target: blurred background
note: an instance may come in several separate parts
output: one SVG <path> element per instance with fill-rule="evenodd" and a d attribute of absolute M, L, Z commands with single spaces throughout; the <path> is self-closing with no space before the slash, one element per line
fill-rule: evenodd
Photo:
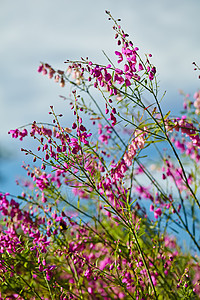
<path fill-rule="evenodd" d="M 22 160 L 27 162 L 28 158 L 20 151 L 20 147 L 29 148 L 30 144 L 26 140 L 22 142 L 14 140 L 6 133 L 10 130 L 34 121 L 52 122 L 48 113 L 50 105 L 54 105 L 56 112 L 63 114 L 66 119 L 66 127 L 71 125 L 70 119 L 71 113 L 69 107 L 58 95 L 68 96 L 68 89 L 62 89 L 59 85 L 38 73 L 37 69 L 41 61 L 46 62 L 56 68 L 65 69 L 65 59 L 78 59 L 89 56 L 93 62 L 106 62 L 105 58 L 102 52 L 103 49 L 108 56 L 112 58 L 117 47 L 114 38 L 114 32 L 105 12 L 107 10 L 111 11 L 113 17 L 122 19 L 121 25 L 129 35 L 135 46 L 139 47 L 142 53 L 153 53 L 152 62 L 156 65 L 159 76 L 161 92 L 168 91 L 163 101 L 163 109 L 177 115 L 182 107 L 183 99 L 179 94 L 179 88 L 192 95 L 200 86 L 197 72 L 193 71 L 192 61 L 200 63 L 200 41 L 199 36 L 200 20 L 199 16 L 200 6 L 200 0 L 169 0 L 165 1 L 153 0 L 145 0 L 141 1 L 133 0 L 103 0 L 99 1 L 79 0 L 74 1 L 62 0 L 53 1 L 45 0 L 24 1 L 26 0 L 10 1 L 0 0 L 0 36 L 1 40 L 0 55 L 0 116 L 1 120 L 0 135 L 0 191 L 18 194 L 18 189 L 14 182 L 18 176 L 26 174 L 21 168 Z"/>

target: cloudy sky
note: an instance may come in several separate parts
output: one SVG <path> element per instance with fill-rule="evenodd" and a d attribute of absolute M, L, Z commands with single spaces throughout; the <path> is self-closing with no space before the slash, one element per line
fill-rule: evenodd
<path fill-rule="evenodd" d="M 41 60 L 59 68 L 65 68 L 63 62 L 67 59 L 77 59 L 88 56 L 95 62 L 104 61 L 102 49 L 112 58 L 116 47 L 111 23 L 107 20 L 106 9 L 110 11 L 115 18 L 121 18 L 123 27 L 135 45 L 139 47 L 142 53 L 153 53 L 153 61 L 157 68 L 160 80 L 160 89 L 167 92 L 164 105 L 172 110 L 181 107 L 181 98 L 178 93 L 179 88 L 192 94 L 200 87 L 200 82 L 197 78 L 197 74 L 193 70 L 192 61 L 200 62 L 200 41 L 199 36 L 200 20 L 199 16 L 200 6 L 200 0 L 141 0 L 108 0 L 95 1 L 89 0 L 78 0 L 74 1 L 62 0 L 53 1 L 49 0 L 40 0 L 28 1 L 24 0 L 12 1 L 1 0 L 0 9 L 0 36 L 1 40 L 0 55 L 0 114 L 1 120 L 0 139 L 0 146 L 14 153 L 14 161 L 1 163 L 3 172 L 10 172 L 10 168 L 18 170 L 16 166 L 20 165 L 21 155 L 19 149 L 21 144 L 13 141 L 7 134 L 8 130 L 15 128 L 33 121 L 45 121 L 50 120 L 48 114 L 49 106 L 54 105 L 58 111 L 69 117 L 71 112 L 67 110 L 66 104 L 59 97 L 60 93 L 64 96 L 66 92 L 53 82 L 37 73 L 37 68 Z M 0 183 L 0 187 L 6 187 L 6 183 Z"/>

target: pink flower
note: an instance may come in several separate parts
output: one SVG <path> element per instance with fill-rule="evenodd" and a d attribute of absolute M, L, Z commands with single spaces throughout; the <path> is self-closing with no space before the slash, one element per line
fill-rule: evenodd
<path fill-rule="evenodd" d="M 141 63 L 139 63 L 138 70 L 138 71 L 142 71 L 144 69 Z"/>
<path fill-rule="evenodd" d="M 117 62 L 119 63 L 123 61 L 123 58 L 122 53 L 118 52 L 120 51 L 115 51 L 115 53 L 118 57 L 119 58 Z"/>
<path fill-rule="evenodd" d="M 154 207 L 151 203 L 150 207 L 150 211 L 154 211 Z"/>
<path fill-rule="evenodd" d="M 125 82 L 126 86 L 131 86 L 131 83 L 129 79 L 126 79 Z"/>
<path fill-rule="evenodd" d="M 88 287 L 88 293 L 91 294 L 93 293 L 93 291 L 91 287 Z"/>
<path fill-rule="evenodd" d="M 127 152 L 124 154 L 124 160 L 126 164 L 128 167 L 132 165 L 132 160 L 129 156 Z"/>
<path fill-rule="evenodd" d="M 160 217 L 162 214 L 162 210 L 159 208 L 157 208 L 154 212 L 154 216 L 157 220 L 159 215 Z"/>

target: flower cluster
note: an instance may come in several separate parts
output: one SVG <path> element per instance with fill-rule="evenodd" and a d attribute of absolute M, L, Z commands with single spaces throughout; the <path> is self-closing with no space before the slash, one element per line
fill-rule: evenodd
<path fill-rule="evenodd" d="M 195 93 L 194 96 L 195 101 L 194 104 L 195 109 L 196 108 L 195 112 L 198 116 L 200 113 L 200 91 L 199 91 Z"/>
<path fill-rule="evenodd" d="M 128 147 L 128 152 L 125 153 L 124 158 L 125 162 L 127 166 L 131 166 L 132 165 L 132 161 L 136 154 L 136 151 L 139 149 L 143 149 L 145 144 L 146 132 L 146 127 L 144 127 L 143 130 L 135 130 L 134 134 L 135 136 L 132 140 L 131 144 Z"/>
<path fill-rule="evenodd" d="M 115 38 L 119 48 L 114 52 L 117 59 L 117 68 L 111 60 L 106 66 L 91 62 L 88 58 L 73 62 L 67 61 L 68 66 L 66 71 L 56 70 L 48 64 L 42 62 L 37 71 L 52 78 L 63 87 L 67 83 L 73 87 L 70 103 L 73 120 L 72 124 L 68 124 L 68 118 L 60 120 L 63 114 L 56 114 L 52 105 L 49 112 L 53 123 L 43 125 L 33 122 L 30 129 L 17 129 L 9 131 L 13 138 L 18 138 L 22 141 L 27 135 L 38 143 L 37 151 L 21 149 L 27 155 L 32 156 L 34 164 L 23 164 L 29 180 L 18 180 L 17 184 L 22 185 L 22 194 L 16 198 L 8 194 L 0 193 L 0 299 L 41 299 L 45 300 L 52 299 L 108 299 L 196 299 L 200 296 L 199 281 L 200 260 L 198 256 L 192 257 L 193 252 L 199 253 L 199 222 L 197 217 L 200 204 L 198 199 L 200 147 L 200 138 L 197 122 L 190 117 L 195 115 L 189 111 L 193 103 L 188 101 L 185 106 L 186 114 L 176 118 L 170 118 L 168 114 L 164 116 L 161 108 L 156 77 L 156 67 L 150 62 L 151 54 L 142 59 L 139 54 L 139 49 L 132 43 L 117 21 L 107 12 L 108 16 L 114 23 Z M 191 242 L 190 254 L 183 251 L 180 238 L 184 230 Z M 149 97 L 153 97 L 153 111 L 141 96 L 143 92 L 149 93 Z M 196 92 L 195 99 L 196 116 L 198 119 L 200 94 Z M 87 100 L 83 100 L 85 92 Z M 160 148 L 165 144 L 165 150 Z M 172 236 L 172 229 L 176 236 Z"/>

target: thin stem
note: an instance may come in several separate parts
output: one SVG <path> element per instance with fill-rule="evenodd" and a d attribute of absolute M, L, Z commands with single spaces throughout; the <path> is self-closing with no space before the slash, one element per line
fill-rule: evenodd
<path fill-rule="evenodd" d="M 140 246 L 139 242 L 137 238 L 137 236 L 133 228 L 131 228 L 131 231 L 133 235 L 136 242 L 137 247 L 142 258 L 143 263 L 147 272 L 150 282 L 152 288 L 154 292 L 154 294 L 156 298 L 157 300 L 158 298 L 156 292 L 151 276 L 149 269 L 147 265 L 146 260 L 144 256 L 143 252 Z"/>

